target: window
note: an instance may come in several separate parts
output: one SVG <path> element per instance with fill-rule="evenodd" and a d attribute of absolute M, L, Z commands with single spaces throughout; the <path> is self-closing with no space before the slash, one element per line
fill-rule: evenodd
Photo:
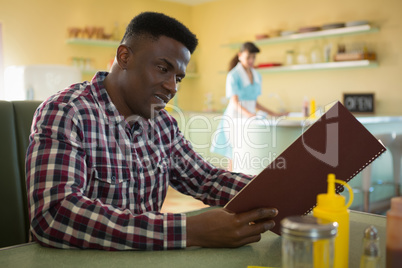
<path fill-rule="evenodd" d="M 2 25 L 0 22 L 0 99 L 4 99 L 5 98 L 4 85 L 4 68 L 3 61 L 4 63 L 3 50 L 3 42 L 2 35 L 3 37 L 2 30 Z"/>

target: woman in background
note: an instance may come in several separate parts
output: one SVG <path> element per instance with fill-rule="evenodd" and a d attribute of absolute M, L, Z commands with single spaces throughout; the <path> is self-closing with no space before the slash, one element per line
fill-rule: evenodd
<path fill-rule="evenodd" d="M 260 52 L 259 48 L 251 42 L 247 42 L 241 45 L 240 50 L 231 61 L 229 65 L 229 72 L 226 81 L 226 97 L 230 99 L 229 103 L 224 115 L 224 119 L 220 123 L 217 130 L 216 135 L 212 143 L 211 152 L 220 154 L 230 159 L 228 170 L 232 171 L 232 148 L 228 134 L 223 129 L 229 130 L 230 124 L 227 119 L 248 118 L 255 116 L 257 111 L 260 110 L 272 116 L 280 116 L 288 114 L 286 113 L 276 113 L 268 109 L 260 104 L 257 99 L 261 94 L 261 75 L 253 68 L 256 58 L 256 54 Z"/>

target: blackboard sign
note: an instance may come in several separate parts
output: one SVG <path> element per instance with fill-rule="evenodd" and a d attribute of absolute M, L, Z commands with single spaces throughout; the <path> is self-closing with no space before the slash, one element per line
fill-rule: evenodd
<path fill-rule="evenodd" d="M 343 101 L 344 105 L 350 112 L 365 113 L 374 113 L 374 94 L 372 93 L 355 93 L 357 94 L 349 93 L 344 93 Z"/>

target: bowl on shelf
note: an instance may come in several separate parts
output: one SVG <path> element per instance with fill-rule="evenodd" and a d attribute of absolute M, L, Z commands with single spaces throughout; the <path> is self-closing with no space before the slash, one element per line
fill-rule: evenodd
<path fill-rule="evenodd" d="M 285 31 L 281 31 L 280 34 L 280 36 L 287 36 L 297 33 L 296 31 L 286 30 Z"/>
<path fill-rule="evenodd" d="M 365 20 L 358 20 L 356 21 L 350 21 L 345 23 L 346 27 L 360 26 L 363 25 L 369 25 L 369 21 Z"/>
<path fill-rule="evenodd" d="M 266 39 L 270 37 L 269 36 L 268 34 L 258 34 L 255 36 L 256 40 Z"/>

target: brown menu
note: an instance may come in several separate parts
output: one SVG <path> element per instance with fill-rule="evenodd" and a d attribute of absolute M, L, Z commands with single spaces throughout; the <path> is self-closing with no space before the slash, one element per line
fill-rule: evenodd
<path fill-rule="evenodd" d="M 245 212 L 255 208 L 268 207 L 277 208 L 279 212 L 274 219 L 276 224 L 272 231 L 280 235 L 280 221 L 287 216 L 308 214 L 316 204 L 317 195 L 327 191 L 327 177 L 328 173 L 334 173 L 338 179 L 348 182 L 385 151 L 385 147 L 338 101 L 321 117 L 304 131 L 302 135 L 295 141 L 272 162 L 231 200 L 224 208 L 236 213 Z M 343 187 L 338 184 L 337 193 Z"/>

